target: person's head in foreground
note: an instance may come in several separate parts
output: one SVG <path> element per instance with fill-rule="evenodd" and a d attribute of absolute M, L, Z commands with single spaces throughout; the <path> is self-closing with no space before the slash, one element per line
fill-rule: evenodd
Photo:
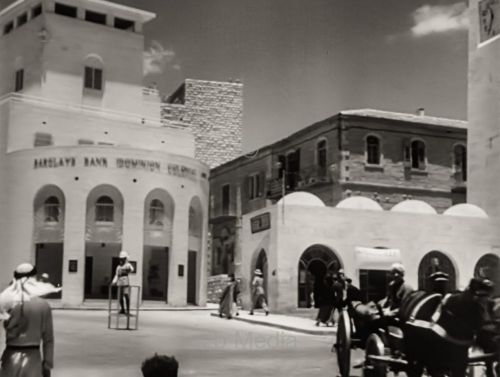
<path fill-rule="evenodd" d="M 178 363 L 175 357 L 171 356 L 161 355 L 155 354 L 154 356 L 143 361 L 141 368 L 144 377 L 177 377 L 178 373 Z"/>
<path fill-rule="evenodd" d="M 405 270 L 404 266 L 400 263 L 395 263 L 391 265 L 390 274 L 390 281 L 391 279 L 390 285 L 393 285 L 392 286 L 401 284 L 404 280 Z"/>

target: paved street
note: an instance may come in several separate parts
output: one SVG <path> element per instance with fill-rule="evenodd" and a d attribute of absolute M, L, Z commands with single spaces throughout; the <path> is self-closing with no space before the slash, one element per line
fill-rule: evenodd
<path fill-rule="evenodd" d="M 141 322 L 139 331 L 107 330 L 107 313 L 103 311 L 54 311 L 54 317 L 56 332 L 56 367 L 52 376 L 58 377 L 101 376 L 133 377 L 141 376 L 140 365 L 143 359 L 156 353 L 174 355 L 180 362 L 180 376 L 255 376 L 257 372 L 259 376 L 287 377 L 298 376 L 336 376 L 337 370 L 334 355 L 329 351 L 333 340 L 331 336 L 306 335 L 237 321 L 231 321 L 210 316 L 208 311 L 184 312 L 141 312 Z"/>

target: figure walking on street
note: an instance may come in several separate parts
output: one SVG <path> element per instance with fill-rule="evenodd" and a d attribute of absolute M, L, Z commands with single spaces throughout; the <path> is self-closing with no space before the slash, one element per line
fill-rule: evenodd
<path fill-rule="evenodd" d="M 322 289 L 319 294 L 319 308 L 316 320 L 316 326 L 320 326 L 321 322 L 327 326 L 330 326 L 332 319 L 332 312 L 334 308 L 335 300 L 335 293 L 333 289 L 334 280 L 331 275 L 326 275 L 323 281 L 323 285 Z"/>
<path fill-rule="evenodd" d="M 119 290 L 120 314 L 130 315 L 130 287 L 129 274 L 135 271 L 132 265 L 129 261 L 129 257 L 127 251 L 121 251 L 119 254 L 119 264 L 116 269 L 116 273 L 112 282 L 113 285 L 117 285 Z"/>
<path fill-rule="evenodd" d="M 61 288 L 55 288 L 52 284 L 36 281 L 36 271 L 35 267 L 28 263 L 23 263 L 17 267 L 14 273 L 14 280 L 0 295 L 0 310 L 5 320 L 4 324 L 6 339 L 6 346 L 1 359 L 0 377 L 50 377 L 54 356 L 54 341 L 52 315 L 51 309 L 47 301 L 39 297 L 52 293 L 58 292 Z"/>
<path fill-rule="evenodd" d="M 238 310 L 238 304 L 240 293 L 239 282 L 235 278 L 234 274 L 230 274 L 230 281 L 228 285 L 224 290 L 222 294 L 220 299 L 219 310 L 219 316 L 222 317 L 224 316 L 228 319 L 232 319 L 233 313 L 237 316 L 239 315 Z"/>
<path fill-rule="evenodd" d="M 256 269 L 254 273 L 254 277 L 252 283 L 252 306 L 249 314 L 252 315 L 254 314 L 254 310 L 261 308 L 265 311 L 266 317 L 269 313 L 265 294 L 264 285 L 264 280 L 262 276 L 262 273 L 260 269 Z"/>

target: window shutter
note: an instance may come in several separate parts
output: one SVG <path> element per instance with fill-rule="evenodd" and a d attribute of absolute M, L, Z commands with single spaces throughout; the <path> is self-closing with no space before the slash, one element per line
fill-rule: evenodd
<path fill-rule="evenodd" d="M 258 197 L 262 197 L 264 192 L 265 184 L 265 176 L 264 172 L 260 172 L 257 177 L 258 177 Z"/>
<path fill-rule="evenodd" d="M 84 87 L 87 88 L 92 89 L 93 83 L 92 70 L 93 72 L 92 68 L 88 67 L 85 67 L 84 76 Z"/>
<path fill-rule="evenodd" d="M 93 88 L 97 90 L 102 90 L 102 70 L 100 69 L 94 69 L 94 83 Z"/>

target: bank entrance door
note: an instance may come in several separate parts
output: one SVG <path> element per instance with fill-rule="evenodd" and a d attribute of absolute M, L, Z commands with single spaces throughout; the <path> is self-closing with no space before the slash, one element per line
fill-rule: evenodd
<path fill-rule="evenodd" d="M 168 298 L 168 247 L 162 247 L 144 246 L 143 271 L 143 300 L 154 300 L 167 302 Z"/>
<path fill-rule="evenodd" d="M 187 281 L 187 303 L 196 305 L 196 291 L 197 279 L 196 275 L 197 267 L 197 251 L 190 251 L 188 252 Z"/>
<path fill-rule="evenodd" d="M 48 274 L 50 283 L 57 287 L 62 285 L 63 263 L 63 243 L 38 243 L 36 246 L 36 265 L 38 276 L 39 277 L 44 273 Z M 61 291 L 56 293 L 53 293 L 47 296 L 47 298 L 57 299 L 61 298 Z"/>

